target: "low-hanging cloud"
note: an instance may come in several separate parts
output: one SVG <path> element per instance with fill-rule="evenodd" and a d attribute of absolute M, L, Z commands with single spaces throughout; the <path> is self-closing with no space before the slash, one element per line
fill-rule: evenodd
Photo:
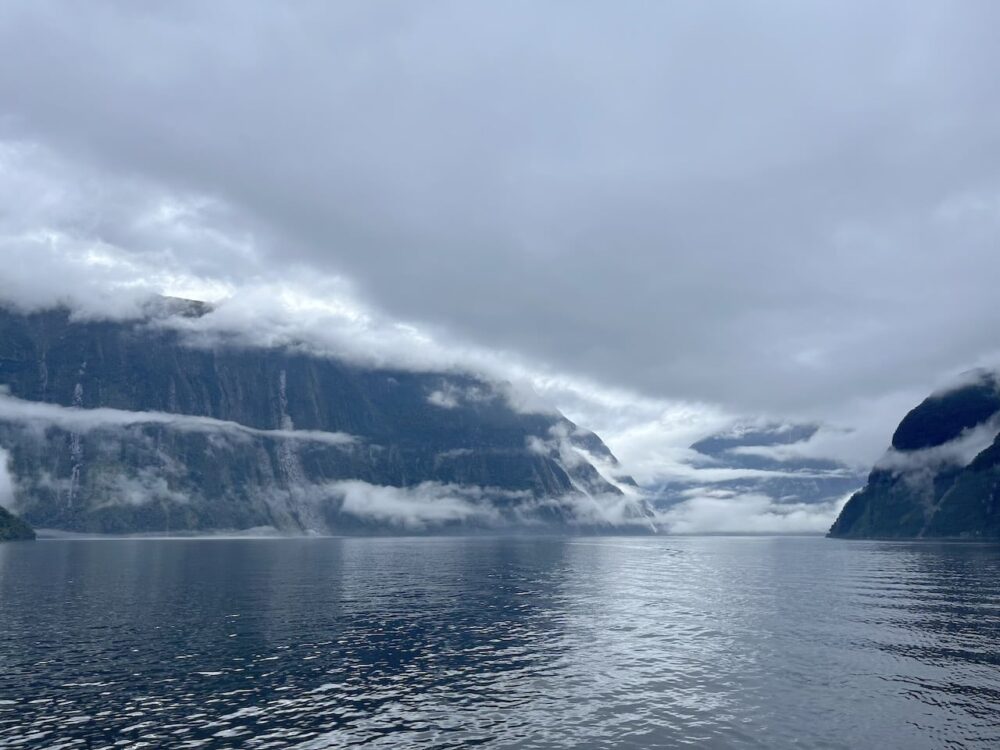
<path fill-rule="evenodd" d="M 536 497 L 527 492 L 505 490 L 498 488 L 428 482 L 406 487 L 375 485 L 360 480 L 347 480 L 324 484 L 316 488 L 316 493 L 342 498 L 340 511 L 356 517 L 389 524 L 411 531 L 432 529 L 458 524 L 479 528 L 503 527 L 546 528 L 554 511 L 569 527 L 577 527 L 657 531 L 656 524 L 636 495 L 576 492 L 553 497 Z"/>
<path fill-rule="evenodd" d="M 19 424 L 38 429 L 45 429 L 51 426 L 77 433 L 84 433 L 94 430 L 146 425 L 162 425 L 176 430 L 192 432 L 221 433 L 239 437 L 259 437 L 277 440 L 313 442 L 342 447 L 351 446 L 358 439 L 345 433 L 309 430 L 265 429 L 251 427 L 235 422 L 201 416 L 152 411 L 133 411 L 103 407 L 87 409 L 25 400 L 11 396 L 5 388 L 0 387 L 0 421 Z"/>
<path fill-rule="evenodd" d="M 8 452 L 4 449 L 0 447 L 0 506 L 9 510 L 14 507 L 15 489 L 14 479 L 10 469 L 10 457 Z"/>
<path fill-rule="evenodd" d="M 93 492 L 100 499 L 93 507 L 98 508 L 124 505 L 139 506 L 163 502 L 181 505 L 188 503 L 188 498 L 184 493 L 172 488 L 163 472 L 147 467 L 134 472 L 109 475 Z"/>
<path fill-rule="evenodd" d="M 984 423 L 964 430 L 955 438 L 941 445 L 923 449 L 908 451 L 903 451 L 890 448 L 876 464 L 875 468 L 899 474 L 916 471 L 937 471 L 948 465 L 962 467 L 966 466 L 980 453 L 994 443 L 1000 431 L 1000 416 L 996 415 Z"/>
<path fill-rule="evenodd" d="M 406 529 L 417 530 L 450 522 L 470 522 L 476 525 L 492 525 L 500 520 L 495 508 L 488 500 L 497 494 L 511 495 L 498 490 L 489 491 L 478 487 L 466 487 L 430 482 L 411 487 L 399 487 L 374 485 L 361 481 L 352 480 L 328 484 L 327 488 L 344 499 L 340 511 L 360 518 L 389 523 Z"/>
<path fill-rule="evenodd" d="M 768 496 L 760 494 L 741 494 L 722 491 L 694 490 L 687 500 L 660 514 L 657 520 L 668 533 L 683 534 L 716 533 L 811 534 L 828 531 L 850 495 L 826 503 L 781 503 Z"/>
<path fill-rule="evenodd" d="M 431 391 L 427 398 L 428 403 L 446 409 L 453 409 L 463 404 L 474 404 L 488 402 L 505 396 L 502 389 L 493 390 L 486 386 L 459 386 L 452 383 L 444 383 L 441 388 Z"/>

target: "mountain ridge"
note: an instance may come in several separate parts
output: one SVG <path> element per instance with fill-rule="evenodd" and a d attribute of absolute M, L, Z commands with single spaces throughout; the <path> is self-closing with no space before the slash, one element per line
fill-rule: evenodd
<path fill-rule="evenodd" d="M 967 372 L 960 383 L 929 396 L 902 419 L 893 436 L 890 448 L 873 468 L 863 489 L 850 498 L 827 535 L 840 538 L 919 539 L 1000 539 L 1000 382 L 996 373 L 985 369 Z"/>
<path fill-rule="evenodd" d="M 182 331 L 143 319 L 124 321 L 77 321 L 65 308 L 26 313 L 0 307 L 0 417 L 0 447 L 7 452 L 15 482 L 15 508 L 34 526 L 69 531 L 116 533 L 240 529 L 268 526 L 293 533 L 361 533 L 545 525 L 591 528 L 619 524 L 649 526 L 650 513 L 643 500 L 621 491 L 629 482 L 603 476 L 590 459 L 614 468 L 618 462 L 599 438 L 560 415 L 517 411 L 500 385 L 472 374 L 376 368 L 287 348 L 188 344 Z M 209 307 L 182 300 L 162 300 L 152 315 L 203 316 Z"/>

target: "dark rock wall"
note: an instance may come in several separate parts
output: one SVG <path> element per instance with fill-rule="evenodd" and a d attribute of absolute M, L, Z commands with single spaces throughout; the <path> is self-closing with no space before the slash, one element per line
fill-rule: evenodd
<path fill-rule="evenodd" d="M 518 492 L 534 498 L 558 497 L 580 491 L 618 493 L 588 462 L 565 466 L 556 449 L 529 449 L 529 439 L 551 445 L 554 433 L 570 434 L 579 445 L 613 462 L 603 442 L 557 415 L 518 413 L 490 384 L 468 375 L 371 369 L 287 349 L 259 349 L 230 346 L 196 347 L 175 331 L 149 322 L 74 322 L 64 310 L 25 315 L 0 309 L 0 382 L 13 398 L 85 409 L 106 408 L 208 417 L 262 430 L 304 430 L 351 434 L 357 441 L 347 445 L 165 424 L 146 424 L 73 430 L 61 426 L 0 422 L 0 446 L 9 452 L 16 481 L 18 511 L 37 527 L 84 531 L 122 532 L 273 527 L 288 530 L 352 528 L 361 522 L 338 516 L 335 498 L 316 498 L 325 482 L 349 479 L 402 488 L 434 481 L 497 489 L 505 499 Z M 456 405 L 446 409 L 429 400 L 434 391 L 448 392 Z"/>

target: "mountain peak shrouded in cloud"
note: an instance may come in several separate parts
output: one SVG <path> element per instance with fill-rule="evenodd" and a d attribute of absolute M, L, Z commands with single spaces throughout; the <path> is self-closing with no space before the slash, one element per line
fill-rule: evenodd
<path fill-rule="evenodd" d="M 990 370 L 978 369 L 967 373 L 929 396 L 905 416 L 893 436 L 891 446 L 873 468 L 863 489 L 850 498 L 831 529 L 830 536 L 864 538 L 979 538 L 994 539 L 1000 537 L 1000 508 L 996 502 L 1000 485 L 1000 377 Z"/>
<path fill-rule="evenodd" d="M 155 294 L 203 300 L 212 308 L 168 323 L 204 347 L 239 342 L 331 352 L 369 367 L 483 373 L 509 387 L 522 412 L 557 409 L 599 434 L 640 486 L 658 487 L 691 470 L 691 445 L 740 423 L 819 425 L 810 437 L 787 444 L 747 444 L 725 456 L 728 471 L 758 462 L 810 462 L 819 471 L 872 465 L 907 408 L 955 370 L 997 362 L 995 286 L 1000 208 L 1000 99 L 995 94 L 997 5 L 978 1 L 947 9 L 933 2 L 890 2 L 862 11 L 843 5 L 669 4 L 622 13 L 605 5 L 322 3 L 264 4 L 179 2 L 155 9 L 102 0 L 91 4 L 13 1 L 0 8 L 0 44 L 19 65 L 0 70 L 0 300 L 25 312 L 68 306 L 76 321 L 124 320 L 142 316 Z M 441 390 L 440 406 L 458 397 Z"/>
<path fill-rule="evenodd" d="M 892 436 L 892 448 L 898 451 L 914 451 L 936 447 L 955 440 L 967 431 L 985 422 L 1000 409 L 1000 384 L 997 373 L 983 369 L 977 369 L 964 374 L 952 384 L 935 392 L 905 416 Z"/>
<path fill-rule="evenodd" d="M 65 308 L 30 314 L 0 311 L 0 437 L 8 504 L 38 527 L 72 532 L 209 532 L 268 528 L 287 533 L 359 533 L 490 530 L 655 530 L 654 515 L 632 481 L 600 470 L 618 463 L 600 439 L 558 414 L 516 410 L 503 387 L 468 374 L 377 368 L 290 346 L 257 346 L 242 342 L 188 343 L 186 332 L 163 325 L 179 315 L 187 319 L 205 309 L 181 300 L 160 300 L 156 316 L 127 321 L 74 321 Z M 431 396 L 440 391 L 454 394 L 447 406 Z"/>

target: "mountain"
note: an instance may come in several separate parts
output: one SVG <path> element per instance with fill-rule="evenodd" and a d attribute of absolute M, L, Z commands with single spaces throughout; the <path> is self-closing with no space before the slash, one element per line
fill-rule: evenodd
<path fill-rule="evenodd" d="M 144 319 L 128 321 L 77 320 L 63 308 L 29 314 L 0 308 L 0 444 L 14 481 L 14 508 L 36 528 L 109 533 L 218 531 L 269 528 L 292 533 L 363 533 L 510 527 L 606 528 L 617 524 L 648 526 L 650 513 L 643 501 L 595 469 L 595 463 L 614 469 L 618 462 L 599 438 L 556 413 L 525 412 L 514 407 L 509 387 L 470 374 L 373 368 L 310 351 L 304 346 L 266 348 L 192 336 L 178 320 L 197 320 L 212 312 L 206 305 L 162 299 Z"/>
<path fill-rule="evenodd" d="M 981 370 L 966 374 L 960 383 L 930 396 L 905 416 L 892 437 L 891 447 L 870 473 L 866 486 L 849 500 L 829 532 L 831 537 L 864 538 L 1000 538 L 1000 382 L 996 373 Z"/>

